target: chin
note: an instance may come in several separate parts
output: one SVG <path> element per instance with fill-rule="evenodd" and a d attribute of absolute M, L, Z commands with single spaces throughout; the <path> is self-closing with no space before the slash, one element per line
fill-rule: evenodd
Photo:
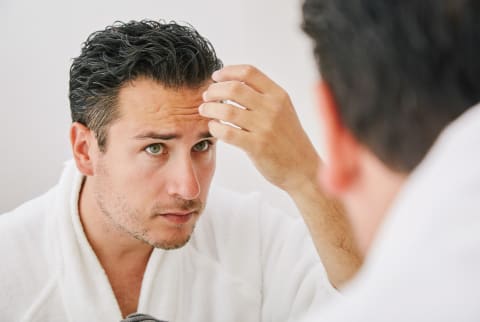
<path fill-rule="evenodd" d="M 184 246 L 188 243 L 195 228 L 195 224 L 190 225 L 177 227 L 165 227 L 151 235 L 149 239 L 145 241 L 153 247 L 167 250 L 176 249 L 180 248 Z"/>
<path fill-rule="evenodd" d="M 166 250 L 171 250 L 180 248 L 186 245 L 190 239 L 191 235 L 189 235 L 184 238 L 180 238 L 173 240 L 165 240 L 154 242 L 155 243 L 150 243 L 153 247 Z"/>
<path fill-rule="evenodd" d="M 192 217 L 187 224 L 173 224 L 170 222 L 165 223 L 162 217 L 160 221 L 155 221 L 156 226 L 151 226 L 149 230 L 140 235 L 135 236 L 152 247 L 162 249 L 168 250 L 181 248 L 188 243 L 195 228 L 196 218 Z"/>

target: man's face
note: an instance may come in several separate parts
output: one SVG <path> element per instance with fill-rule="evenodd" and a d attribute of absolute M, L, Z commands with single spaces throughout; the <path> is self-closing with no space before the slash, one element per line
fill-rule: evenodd
<path fill-rule="evenodd" d="M 207 86 L 196 89 L 181 88 L 177 90 L 167 89 L 152 79 L 140 78 L 125 85 L 119 92 L 118 103 L 120 117 L 109 126 L 106 150 L 98 153 L 98 158 L 95 164 L 94 195 L 98 206 L 107 219 L 115 228 L 155 247 L 170 249 L 181 247 L 188 241 L 207 199 L 208 191 L 215 168 L 215 141 L 208 132 L 208 120 L 198 115 L 198 107 L 202 102 L 202 94 Z"/>

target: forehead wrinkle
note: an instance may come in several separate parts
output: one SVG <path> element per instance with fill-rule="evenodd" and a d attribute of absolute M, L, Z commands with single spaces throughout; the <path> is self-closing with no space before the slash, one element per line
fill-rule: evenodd
<path fill-rule="evenodd" d="M 152 116 L 155 120 L 167 122 L 183 122 L 208 120 L 199 114 L 198 107 L 167 107 L 159 107 L 156 112 L 152 112 Z"/>
<path fill-rule="evenodd" d="M 138 119 L 137 127 L 142 128 L 148 128 L 154 131 L 159 131 L 163 133 L 170 133 L 179 136 L 186 131 L 190 132 L 192 134 L 200 130 L 203 134 L 208 132 L 208 125 L 209 119 L 200 115 L 197 108 L 192 108 L 188 109 L 182 108 L 175 108 L 175 112 L 171 113 L 172 109 L 159 113 L 159 112 L 148 115 L 144 115 L 141 119 Z"/>
<path fill-rule="evenodd" d="M 188 116 L 199 116 L 198 106 L 194 106 L 196 107 L 168 107 L 160 108 L 159 112 L 165 114 L 171 115 Z"/>
<path fill-rule="evenodd" d="M 145 122 L 151 124 L 156 122 L 158 126 L 162 123 L 197 121 L 207 120 L 199 114 L 198 108 L 203 102 L 201 95 L 203 88 L 194 89 L 186 88 L 175 90 L 168 89 L 154 81 L 147 79 L 138 79 L 122 89 L 119 96 L 122 103 L 122 112 L 125 112 L 125 116 L 139 122 Z"/>

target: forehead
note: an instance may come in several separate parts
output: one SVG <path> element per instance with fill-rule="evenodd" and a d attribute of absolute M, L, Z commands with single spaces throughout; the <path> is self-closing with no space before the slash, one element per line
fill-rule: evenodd
<path fill-rule="evenodd" d="M 120 116 L 118 121 L 127 125 L 131 128 L 141 127 L 143 131 L 145 127 L 160 128 L 164 130 L 175 130 L 179 127 L 195 125 L 192 129 L 200 126 L 206 128 L 208 120 L 198 114 L 198 106 L 203 102 L 202 98 L 202 94 L 207 88 L 210 82 L 205 83 L 205 85 L 198 88 L 183 88 L 175 89 L 167 88 L 154 80 L 146 78 L 140 78 L 127 83 L 120 89 L 118 97 L 118 107 Z"/>

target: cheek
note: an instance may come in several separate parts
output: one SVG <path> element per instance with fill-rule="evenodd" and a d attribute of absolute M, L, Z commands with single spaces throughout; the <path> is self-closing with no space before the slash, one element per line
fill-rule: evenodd
<path fill-rule="evenodd" d="M 135 170 L 138 169 L 135 160 L 132 160 L 128 154 L 124 149 L 118 149 L 113 143 L 107 147 L 107 150 L 98 161 L 99 169 L 100 172 L 108 176 L 112 184 L 116 187 L 120 187 L 125 186 L 125 183 L 131 182 L 135 177 Z"/>
<path fill-rule="evenodd" d="M 150 197 L 149 195 L 155 182 L 154 167 L 142 163 L 137 160 L 117 158 L 119 159 L 110 159 L 106 171 L 108 174 L 108 187 L 105 188 L 112 190 L 112 192 L 121 197 L 132 207 L 141 207 L 142 204 L 149 204 L 146 202 Z"/>

